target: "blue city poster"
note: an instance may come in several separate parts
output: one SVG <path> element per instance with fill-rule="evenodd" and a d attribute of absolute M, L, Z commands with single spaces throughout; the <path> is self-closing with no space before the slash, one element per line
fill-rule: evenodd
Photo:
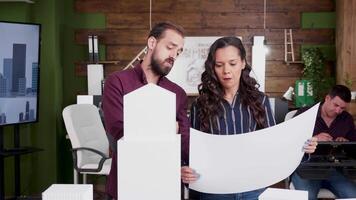
<path fill-rule="evenodd" d="M 38 106 L 39 60 L 40 36 L 40 25 L 36 24 L 10 23 L 11 22 L 0 22 L 0 104 L 0 126 L 3 125 L 32 122 L 37 121 Z"/>

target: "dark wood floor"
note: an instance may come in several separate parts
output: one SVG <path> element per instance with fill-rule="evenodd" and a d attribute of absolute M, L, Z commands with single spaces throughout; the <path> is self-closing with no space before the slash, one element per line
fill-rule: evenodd
<path fill-rule="evenodd" d="M 108 200 L 108 199 L 105 192 L 105 185 L 101 184 L 95 184 L 94 187 L 94 191 L 93 196 L 94 194 L 94 200 Z M 23 196 L 19 198 L 6 198 L 6 200 L 14 199 L 15 200 L 42 200 L 41 195 L 37 195 L 35 196 Z M 197 200 L 198 198 L 197 194 L 192 191 L 190 191 L 189 200 Z M 277 188 L 284 188 L 284 182 L 280 182 L 272 186 L 272 187 Z M 321 200 L 335 200 L 333 199 L 318 199 Z"/>

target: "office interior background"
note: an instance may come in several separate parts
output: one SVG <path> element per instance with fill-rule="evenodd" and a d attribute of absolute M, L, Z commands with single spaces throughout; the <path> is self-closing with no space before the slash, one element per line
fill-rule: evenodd
<path fill-rule="evenodd" d="M 62 117 L 62 109 L 68 105 L 76 103 L 76 95 L 87 94 L 86 66 L 88 59 L 88 34 L 98 35 L 99 41 L 99 60 L 104 63 L 105 76 L 117 70 L 121 70 L 145 47 L 146 37 L 150 27 L 150 2 L 133 0 L 34 0 L 34 3 L 18 2 L 0 2 L 0 21 L 40 23 L 42 27 L 41 38 L 39 116 L 38 123 L 20 125 L 21 146 L 31 146 L 43 149 L 43 151 L 21 156 L 21 195 L 38 196 L 53 183 L 73 183 L 73 167 L 70 141 L 66 137 L 66 132 Z M 331 75 L 335 77 L 336 83 L 345 84 L 345 74 L 351 82 L 351 90 L 356 91 L 356 0 L 266 0 L 266 12 L 264 12 L 264 0 L 152 0 L 152 23 L 168 20 L 184 27 L 188 36 L 214 36 L 235 35 L 242 36 L 248 55 L 248 62 L 251 63 L 252 37 L 258 35 L 264 35 L 269 52 L 266 56 L 266 69 L 265 92 L 272 97 L 281 98 L 286 90 L 302 77 L 303 64 L 298 62 L 285 63 L 284 30 L 292 29 L 293 33 L 295 61 L 300 61 L 302 52 L 309 47 L 319 47 L 326 58 L 326 65 Z M 13 157 L 5 158 L 5 196 L 10 197 L 14 195 L 14 166 Z M 4 147 L 13 147 L 13 126 L 5 126 L 4 131 Z M 99 191 L 104 191 L 105 178 L 90 177 L 88 181 L 94 183 Z M 356 118 L 356 101 L 352 100 L 348 111 Z M 196 97 L 190 96 L 191 101 Z M 293 107 L 293 102 L 288 103 Z"/>

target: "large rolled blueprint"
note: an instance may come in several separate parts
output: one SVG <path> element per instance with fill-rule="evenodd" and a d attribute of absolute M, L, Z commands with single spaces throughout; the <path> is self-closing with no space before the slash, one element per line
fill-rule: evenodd
<path fill-rule="evenodd" d="M 289 176 L 299 165 L 304 154 L 303 147 L 306 141 L 312 137 L 314 126 L 319 104 L 305 112 L 292 119 L 272 127 L 244 134 L 232 135 L 214 135 L 201 132 L 194 129 L 190 129 L 190 167 L 194 169 L 200 176 L 197 181 L 189 185 L 190 188 L 201 192 L 219 194 L 236 193 L 249 191 L 269 186 L 282 180 Z"/>

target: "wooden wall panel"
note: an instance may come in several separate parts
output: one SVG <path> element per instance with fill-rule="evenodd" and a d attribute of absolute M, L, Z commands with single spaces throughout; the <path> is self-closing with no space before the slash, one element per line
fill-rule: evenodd
<path fill-rule="evenodd" d="M 293 29 L 293 38 L 294 44 L 334 44 L 335 37 L 334 34 L 334 30 L 330 29 Z M 244 44 L 252 44 L 253 36 L 260 35 L 265 35 L 266 39 L 266 44 L 270 45 L 271 44 L 284 44 L 284 29 L 277 29 L 235 29 L 235 36 L 241 36 Z"/>
<path fill-rule="evenodd" d="M 247 14 L 245 13 L 205 13 L 204 16 L 204 22 L 206 22 L 206 27 L 211 28 L 225 28 L 229 27 L 254 29 L 259 28 L 259 29 L 263 28 L 263 13 L 251 13 Z M 289 28 L 296 28 L 300 27 L 300 14 L 295 12 L 290 12 L 288 13 L 269 13 L 266 17 L 266 28 L 278 28 L 282 27 Z"/>
<path fill-rule="evenodd" d="M 149 32 L 147 29 L 78 29 L 75 33 L 75 40 L 77 44 L 87 44 L 87 36 L 91 34 L 94 35 L 98 35 L 101 44 L 109 45 L 113 44 L 118 45 L 127 45 L 131 44 L 135 45 L 140 44 L 144 44 L 147 36 Z M 267 44 L 284 44 L 284 29 L 267 29 L 266 31 L 262 29 L 214 29 L 211 28 L 207 29 L 185 29 L 187 36 L 231 36 L 229 35 L 241 36 L 245 45 L 252 44 L 254 34 L 255 35 L 265 35 Z M 293 30 L 294 44 L 334 44 L 335 39 L 334 30 L 330 29 L 297 29 Z"/>
<path fill-rule="evenodd" d="M 344 84 L 345 76 L 347 73 L 353 82 L 351 89 L 356 91 L 356 12 L 355 14 L 356 6 L 356 1 L 350 0 L 340 0 L 336 2 L 337 6 L 337 22 L 336 43 L 337 65 L 337 82 L 343 84 Z"/>
<path fill-rule="evenodd" d="M 109 45 L 111 46 L 107 46 L 107 59 L 110 60 L 120 60 L 121 62 L 130 61 L 146 46 L 144 45 Z"/>
<path fill-rule="evenodd" d="M 295 69 L 296 72 L 288 74 L 279 74 L 281 73 L 277 71 L 275 72 L 268 72 L 266 78 L 266 93 L 280 96 L 287 90 L 289 86 L 294 86 L 295 81 L 299 79 L 297 75 L 297 69 Z M 112 73 L 118 70 L 122 70 L 124 66 L 110 64 L 106 64 L 104 68 L 104 72 L 106 77 Z M 86 64 L 84 63 L 77 63 L 75 68 L 75 72 L 76 76 L 86 76 L 87 74 Z M 273 66 L 273 68 L 277 68 L 279 66 L 281 66 L 281 64 L 277 64 Z M 267 67 L 267 71 L 268 69 L 270 67 Z"/>
<path fill-rule="evenodd" d="M 301 12 L 333 11 L 335 8 L 333 0 L 267 0 L 266 29 L 263 29 L 263 0 L 153 0 L 152 15 L 152 24 L 161 21 L 171 21 L 184 27 L 188 36 L 224 36 L 231 35 L 242 36 L 247 52 L 247 59 L 251 64 L 251 49 L 253 36 L 265 34 L 267 45 L 270 51 L 267 55 L 266 70 L 266 92 L 272 96 L 281 96 L 288 87 L 294 85 L 294 81 L 300 77 L 302 69 L 302 64 L 285 65 L 284 60 L 284 29 L 292 27 L 295 47 L 294 49 L 296 60 L 300 60 L 300 45 L 305 44 L 333 44 L 335 40 L 334 29 L 301 29 Z M 129 0 L 75 0 L 74 9 L 78 12 L 100 12 L 106 14 L 106 29 L 78 29 L 75 33 L 75 40 L 77 44 L 86 45 L 88 33 L 98 35 L 100 43 L 106 45 L 106 60 L 120 60 L 119 65 L 105 65 L 105 75 L 117 70 L 121 70 L 128 63 L 144 48 L 149 28 L 149 1 L 140 2 Z M 87 72 L 80 61 L 75 67 L 77 76 L 85 76 Z"/>
<path fill-rule="evenodd" d="M 146 41 L 147 36 L 149 32 L 147 29 L 95 29 L 89 30 L 91 29 L 79 29 L 75 31 L 75 40 L 77 44 L 87 44 L 88 42 L 88 35 L 92 34 L 93 35 L 98 35 L 99 40 L 100 44 L 109 45 L 115 44 L 126 45 L 144 45 Z"/>
<path fill-rule="evenodd" d="M 334 4 L 332 0 L 326 0 L 324 1 L 316 0 L 269 0 L 266 3 L 267 12 L 302 12 L 300 11 L 309 12 L 313 12 L 330 11 L 334 10 Z M 263 1 L 261 0 L 249 0 L 245 1 L 241 0 L 235 0 L 235 5 L 236 11 L 254 12 L 261 11 L 263 8 Z"/>
<path fill-rule="evenodd" d="M 284 92 L 265 92 L 266 95 L 270 97 L 281 98 L 279 97 L 283 96 Z"/>
<path fill-rule="evenodd" d="M 123 64 L 128 63 L 127 61 L 129 61 L 133 59 L 144 47 L 144 45 L 108 45 L 107 48 L 107 53 L 106 55 L 108 60 L 120 60 L 122 65 Z M 284 60 L 284 46 L 282 45 L 267 45 L 268 49 L 269 47 L 269 52 L 266 56 L 267 63 L 268 65 L 268 61 L 280 61 L 282 64 Z M 247 59 L 250 64 L 251 62 L 251 45 L 245 45 L 247 54 Z M 298 61 L 300 58 L 300 47 L 296 44 L 295 51 L 295 57 Z"/>
<path fill-rule="evenodd" d="M 119 70 L 123 70 L 121 69 L 125 68 L 120 65 L 112 64 L 105 64 L 104 67 L 104 76 L 106 77 L 112 73 Z M 86 63 L 82 63 L 83 62 L 79 63 L 75 63 L 75 75 L 78 76 L 87 76 L 87 67 Z"/>
<path fill-rule="evenodd" d="M 290 87 L 288 86 L 293 86 L 295 85 L 295 81 L 299 79 L 298 77 L 286 77 L 282 78 L 278 77 L 266 77 L 265 90 L 268 93 L 275 93 L 284 92 Z"/>
<path fill-rule="evenodd" d="M 356 102 L 354 99 L 350 104 L 348 110 L 349 111 L 352 116 L 353 114 L 354 119 L 356 119 Z"/>
<path fill-rule="evenodd" d="M 284 61 L 284 45 L 266 45 L 269 50 L 269 51 L 266 56 L 267 63 L 269 61 Z M 295 60 L 299 60 L 301 59 L 300 50 L 300 45 L 295 45 L 294 48 Z"/>
<path fill-rule="evenodd" d="M 285 77 L 301 77 L 303 68 L 302 65 L 298 64 L 293 64 L 287 65 L 282 61 L 270 61 L 266 63 L 266 77 L 279 77 L 282 79 Z"/>
<path fill-rule="evenodd" d="M 356 1 L 352 0 L 338 0 L 336 3 L 337 27 L 336 36 L 336 43 L 337 65 L 337 82 L 341 84 L 345 84 L 345 75 L 348 74 L 350 79 L 353 81 L 351 88 L 352 92 L 356 90 L 356 27 L 356 15 L 355 11 L 356 7 Z M 356 100 L 352 100 L 352 101 L 348 110 L 353 116 L 356 122 Z"/>
<path fill-rule="evenodd" d="M 153 12 L 241 12 L 261 12 L 263 9 L 263 0 L 184 0 L 152 0 L 153 9 L 152 7 Z M 75 10 L 78 12 L 91 12 L 114 13 L 149 12 L 149 1 L 141 2 L 130 0 L 75 0 Z M 266 6 L 268 12 L 291 12 L 293 11 L 298 12 L 302 11 L 306 12 L 310 12 L 333 11 L 334 7 L 333 0 L 268 0 Z"/>
<path fill-rule="evenodd" d="M 132 14 L 130 13 L 116 14 L 107 14 L 107 28 L 121 28 L 140 29 L 144 28 L 149 31 L 149 15 L 146 13 L 136 13 Z M 185 28 L 189 28 L 200 27 L 203 22 L 203 18 L 202 14 L 198 13 L 189 13 L 178 15 L 170 13 L 152 13 L 152 24 L 162 21 L 170 21 L 174 23 L 178 24 Z"/>
<path fill-rule="evenodd" d="M 244 13 L 183 13 L 179 14 L 165 13 L 152 13 L 152 22 L 155 23 L 161 21 L 167 21 L 167 20 L 180 25 L 187 29 L 192 28 L 240 28 L 259 29 L 263 28 L 263 13 L 252 13 L 248 14 Z M 107 28 L 115 28 L 119 29 L 126 28 L 134 28 L 140 29 L 144 28 L 149 29 L 149 15 L 146 13 L 117 13 L 111 14 L 107 14 Z M 291 12 L 289 13 L 269 13 L 266 17 L 266 28 L 296 28 L 300 27 L 300 13 Z"/>

